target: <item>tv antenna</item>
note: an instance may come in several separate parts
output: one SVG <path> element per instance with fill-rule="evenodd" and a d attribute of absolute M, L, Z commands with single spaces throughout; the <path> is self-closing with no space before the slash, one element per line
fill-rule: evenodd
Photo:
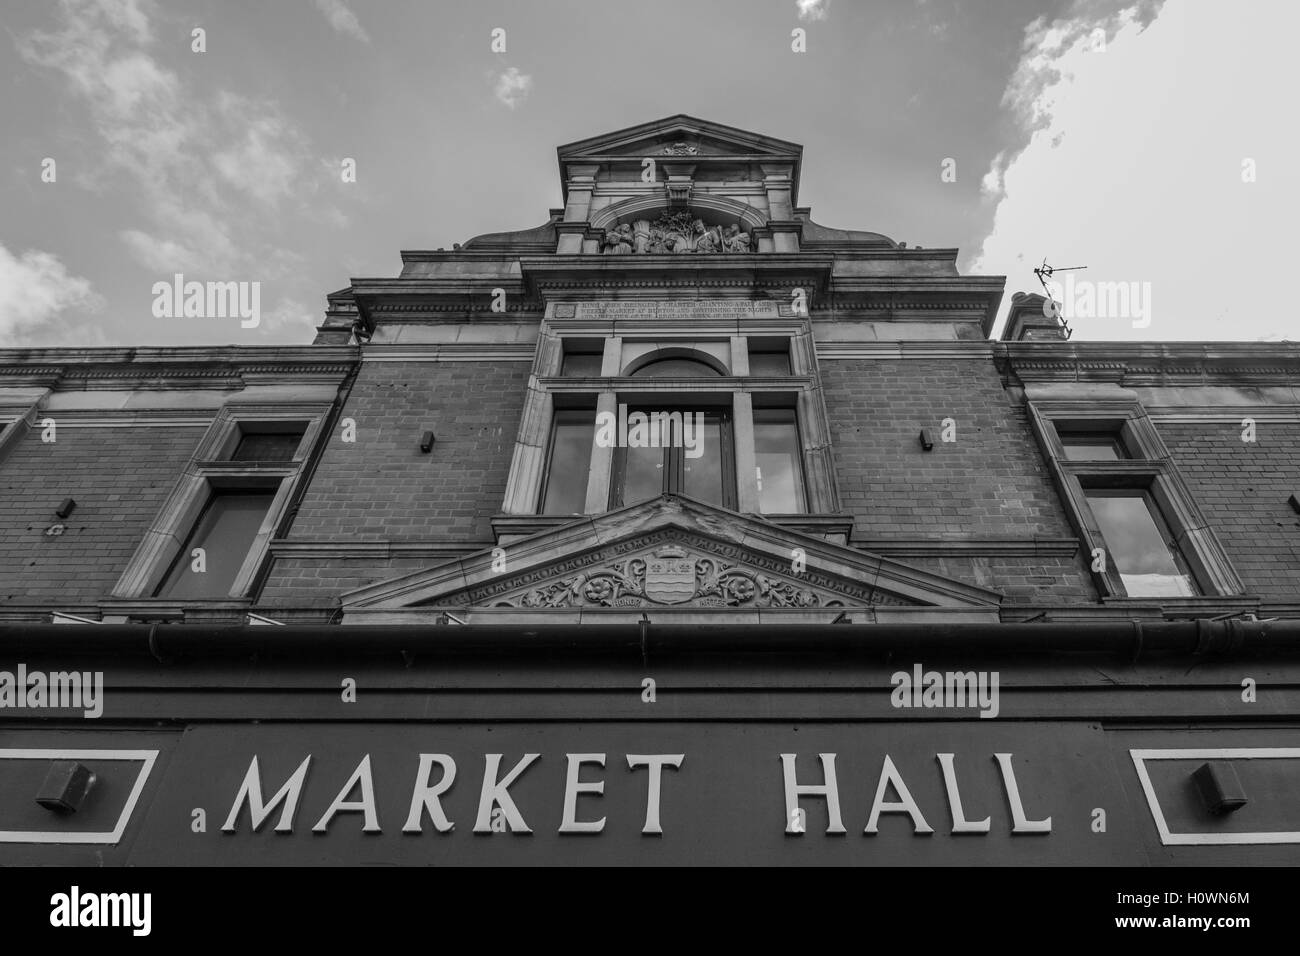
<path fill-rule="evenodd" d="M 1086 266 L 1072 267 L 1051 267 L 1045 258 L 1041 266 L 1033 269 L 1044 290 L 1047 300 L 1053 303 L 1052 314 L 1059 321 L 1067 339 L 1072 335 L 1072 331 L 1062 316 L 1059 303 L 1055 300 L 1047 286 L 1047 280 L 1051 278 L 1055 272 L 1068 271 L 1079 271 L 1087 268 Z"/>

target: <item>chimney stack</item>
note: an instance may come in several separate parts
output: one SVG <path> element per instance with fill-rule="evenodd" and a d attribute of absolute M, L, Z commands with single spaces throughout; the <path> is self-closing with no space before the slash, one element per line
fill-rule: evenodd
<path fill-rule="evenodd" d="M 1032 341 L 1047 340 L 1064 341 L 1067 336 L 1062 322 L 1056 317 L 1045 312 L 1043 307 L 1047 300 L 1042 294 L 1019 292 L 1013 295 L 1006 323 L 1000 337 L 1002 341 Z"/>

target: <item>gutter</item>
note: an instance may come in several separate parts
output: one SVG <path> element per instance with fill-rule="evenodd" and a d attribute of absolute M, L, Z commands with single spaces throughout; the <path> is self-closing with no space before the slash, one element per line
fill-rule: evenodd
<path fill-rule="evenodd" d="M 1106 658 L 1131 662 L 1152 659 L 1216 660 L 1300 658 L 1300 621 L 1198 620 L 1181 622 L 1084 624 L 1069 623 L 851 624 L 771 625 L 649 623 L 425 625 L 253 626 L 151 624 L 47 625 L 0 625 L 0 659 L 105 658 L 152 659 L 161 664 L 189 661 L 249 659 L 315 662 L 342 659 L 456 659 L 526 660 L 531 659 L 698 660 L 704 656 L 778 655 L 791 658 L 922 659 L 926 657 Z"/>

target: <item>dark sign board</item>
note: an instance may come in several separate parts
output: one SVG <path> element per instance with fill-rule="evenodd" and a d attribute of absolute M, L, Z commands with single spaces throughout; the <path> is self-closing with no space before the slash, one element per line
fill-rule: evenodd
<path fill-rule="evenodd" d="M 1138 860 L 1140 851 L 1113 762 L 1096 725 L 1051 723 L 993 726 L 979 721 L 936 724 L 617 723 L 284 725 L 201 726 L 187 730 L 152 801 L 130 857 L 139 864 L 584 864 L 1034 864 Z M 1096 808 L 1110 808 L 1112 822 L 1103 833 L 1094 828 Z"/>

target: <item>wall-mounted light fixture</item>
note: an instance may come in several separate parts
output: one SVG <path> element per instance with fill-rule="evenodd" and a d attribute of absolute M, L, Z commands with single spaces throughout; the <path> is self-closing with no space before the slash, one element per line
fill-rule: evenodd
<path fill-rule="evenodd" d="M 55 511 L 56 516 L 62 519 L 69 517 L 76 507 L 76 501 L 70 497 L 64 499 Z"/>
<path fill-rule="evenodd" d="M 37 803 L 49 810 L 62 813 L 75 813 L 85 800 L 96 779 L 95 775 L 90 769 L 75 761 L 54 761 L 36 797 Z"/>
<path fill-rule="evenodd" d="M 919 439 L 923 450 L 928 451 L 932 450 L 934 443 L 929 429 L 922 428 L 920 432 Z"/>
<path fill-rule="evenodd" d="M 1192 778 L 1206 808 L 1212 814 L 1218 816 L 1233 812 L 1246 804 L 1247 799 L 1237 774 L 1230 763 L 1223 761 L 1216 761 L 1203 764 L 1192 774 Z"/>
<path fill-rule="evenodd" d="M 430 452 L 435 442 L 435 437 L 433 431 L 424 431 L 421 437 L 420 446 L 421 451 L 426 454 Z"/>

